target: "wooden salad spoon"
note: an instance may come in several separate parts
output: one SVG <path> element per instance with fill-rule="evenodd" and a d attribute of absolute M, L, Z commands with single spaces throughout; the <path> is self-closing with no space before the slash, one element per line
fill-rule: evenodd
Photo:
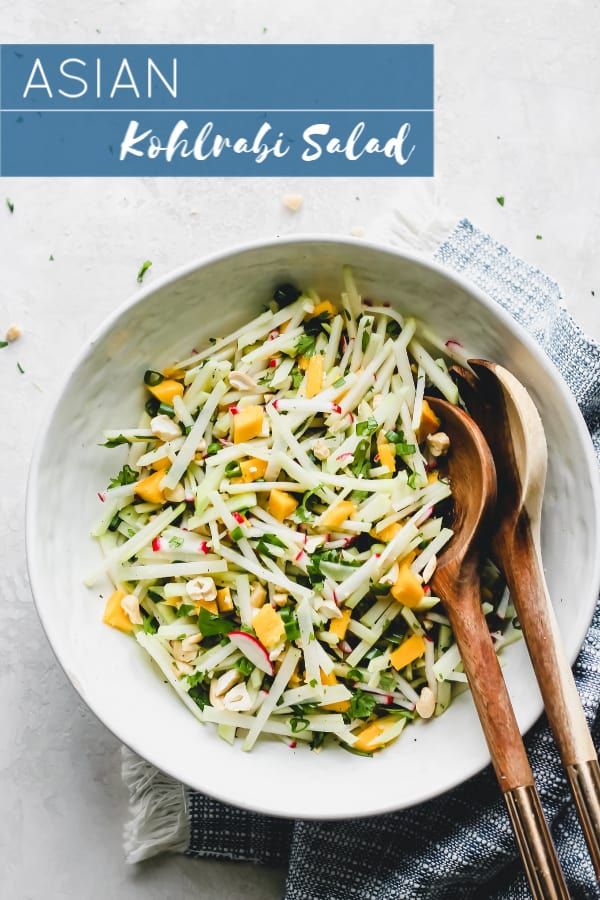
<path fill-rule="evenodd" d="M 559 631 L 544 575 L 541 556 L 540 531 L 542 503 L 547 467 L 547 447 L 543 425 L 535 405 L 523 385 L 503 367 L 485 360 L 468 360 L 474 372 L 456 367 L 455 374 L 462 396 L 488 442 L 496 465 L 499 493 L 491 544 L 492 557 L 504 574 L 528 648 L 547 714 L 568 779 L 596 875 L 600 880 L 600 769 L 596 752 Z"/>
<path fill-rule="evenodd" d="M 437 398 L 427 398 L 451 440 L 448 461 L 454 508 L 454 536 L 439 560 L 432 581 L 432 587 L 444 603 L 488 746 L 497 778 L 506 803 L 533 897 L 556 900 L 569 896 L 535 786 L 530 765 L 487 624 L 481 608 L 479 567 L 482 548 L 486 545 L 496 501 L 496 474 L 491 453 L 482 433 L 473 420 L 459 408 Z"/>

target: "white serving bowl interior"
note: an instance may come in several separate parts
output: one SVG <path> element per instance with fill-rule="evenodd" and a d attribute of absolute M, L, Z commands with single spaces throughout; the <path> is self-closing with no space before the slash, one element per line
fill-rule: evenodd
<path fill-rule="evenodd" d="M 592 614 L 599 588 L 598 523 L 599 496 L 596 463 L 584 422 L 566 386 L 542 352 L 510 318 L 469 283 L 431 263 L 381 246 L 333 238 L 311 237 L 252 245 L 222 253 L 148 286 L 116 312 L 89 341 L 68 376 L 37 447 L 32 464 L 28 494 L 27 535 L 29 569 L 38 611 L 56 655 L 82 698 L 112 732 L 142 756 L 180 781 L 229 803 L 278 815 L 325 818 L 370 815 L 416 804 L 441 793 L 476 773 L 490 760 L 469 694 L 463 694 L 441 718 L 410 727 L 394 746 L 370 759 L 355 756 L 336 747 L 317 754 L 303 748 L 292 751 L 280 741 L 260 741 L 249 755 L 219 739 L 212 727 L 199 724 L 158 674 L 136 643 L 101 623 L 108 583 L 86 590 L 82 579 L 99 561 L 99 549 L 88 533 L 100 510 L 96 493 L 124 460 L 124 449 L 107 450 L 97 447 L 103 430 L 136 425 L 144 396 L 141 379 L 146 368 L 160 368 L 255 316 L 278 283 L 288 280 L 315 288 L 323 295 L 340 293 L 342 264 L 352 264 L 361 293 L 424 319 L 442 336 L 460 339 L 474 355 L 499 361 L 526 384 L 539 408 L 547 433 L 550 460 L 543 519 L 543 547 L 547 579 L 570 660 L 580 647 Z M 521 728 L 530 728 L 543 707 L 522 641 L 506 651 L 504 671 Z"/>

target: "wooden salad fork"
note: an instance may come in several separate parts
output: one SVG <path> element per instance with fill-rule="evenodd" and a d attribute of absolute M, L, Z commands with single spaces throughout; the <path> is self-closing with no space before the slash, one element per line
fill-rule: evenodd
<path fill-rule="evenodd" d="M 427 400 L 439 417 L 450 440 L 449 466 L 454 508 L 454 536 L 439 560 L 432 581 L 432 586 L 443 602 L 459 649 L 463 666 L 489 749 L 496 775 L 507 805 L 510 818 L 533 897 L 556 900 L 569 896 L 535 786 L 532 772 L 487 624 L 481 608 L 479 568 L 482 548 L 486 546 L 496 501 L 496 475 L 492 455 L 480 430 L 472 419 L 459 408 L 437 398 Z"/>
<path fill-rule="evenodd" d="M 504 574 L 527 645 L 543 699 L 547 715 L 568 779 L 597 878 L 600 879 L 600 767 L 572 673 L 559 632 L 543 571 L 540 541 L 541 510 L 547 465 L 547 446 L 542 422 L 533 401 L 522 384 L 503 367 L 485 360 L 468 360 L 473 372 L 457 367 L 453 370 L 464 400 L 483 432 L 492 452 L 496 467 L 499 493 L 491 544 L 492 557 Z"/>

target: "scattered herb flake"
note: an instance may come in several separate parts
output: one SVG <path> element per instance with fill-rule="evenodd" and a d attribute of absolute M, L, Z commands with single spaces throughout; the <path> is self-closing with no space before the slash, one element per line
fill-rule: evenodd
<path fill-rule="evenodd" d="M 504 207 L 505 203 L 505 197 L 502 195 L 498 196 L 496 198 L 497 203 L 502 207 Z"/>
<path fill-rule="evenodd" d="M 152 265 L 152 261 L 146 259 L 141 265 L 138 272 L 137 277 L 137 282 L 140 283 L 143 281 L 145 274 Z"/>
<path fill-rule="evenodd" d="M 21 362 L 17 362 L 17 368 L 20 373 L 23 374 L 26 372 L 20 363 Z"/>
<path fill-rule="evenodd" d="M 412 472 L 408 477 L 407 483 L 409 487 L 414 490 L 418 489 L 419 485 L 419 480 L 420 482 L 419 476 L 416 472 Z"/>
<path fill-rule="evenodd" d="M 116 437 L 108 439 L 104 443 L 99 445 L 111 449 L 124 444 L 130 444 L 129 440 L 121 434 Z"/>
<path fill-rule="evenodd" d="M 13 214 L 14 212 L 15 206 L 13 202 L 10 198 L 6 197 L 6 205 L 10 213 Z"/>
<path fill-rule="evenodd" d="M 542 240 L 542 235 L 540 234 L 536 234 L 536 240 Z"/>
<path fill-rule="evenodd" d="M 378 422 L 374 417 L 370 417 L 368 420 L 357 423 L 356 428 L 356 433 L 361 436 L 368 436 L 372 434 L 377 430 L 378 426 Z"/>
<path fill-rule="evenodd" d="M 158 621 L 153 617 L 148 616 L 144 616 L 143 619 L 143 625 L 142 623 L 143 631 L 147 634 L 156 634 L 158 627 Z"/>
<path fill-rule="evenodd" d="M 0 349 L 7 347 L 9 342 L 7 341 L 0 341 Z"/>

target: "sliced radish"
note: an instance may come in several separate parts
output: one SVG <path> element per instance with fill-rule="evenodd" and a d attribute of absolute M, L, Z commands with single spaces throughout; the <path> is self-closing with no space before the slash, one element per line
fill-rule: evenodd
<path fill-rule="evenodd" d="M 233 631 L 228 634 L 231 641 L 244 655 L 248 659 L 259 669 L 269 675 L 273 675 L 274 670 L 267 651 L 257 638 L 243 631 Z"/>

